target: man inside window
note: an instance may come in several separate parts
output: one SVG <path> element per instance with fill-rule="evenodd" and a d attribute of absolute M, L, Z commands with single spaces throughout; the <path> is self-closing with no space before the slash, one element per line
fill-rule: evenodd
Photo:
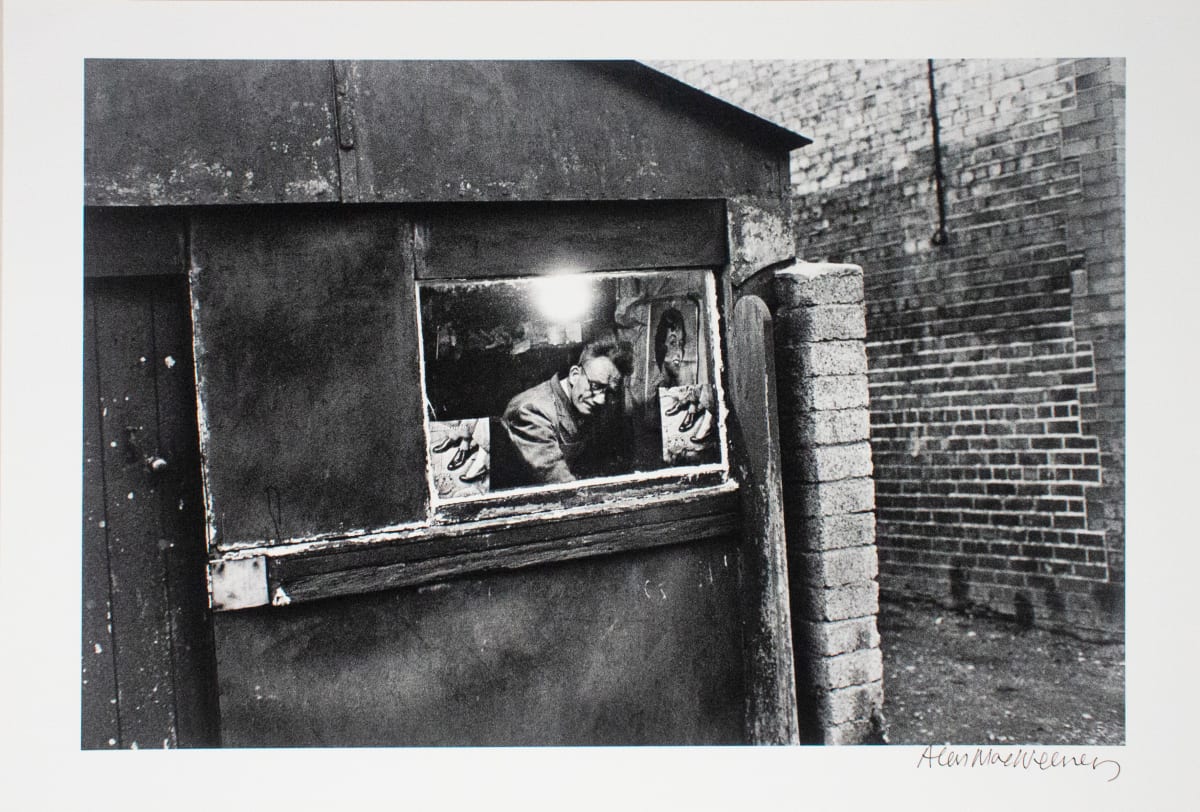
<path fill-rule="evenodd" d="M 632 370 L 631 350 L 627 342 L 602 339 L 584 344 L 578 362 L 563 376 L 558 374 L 512 398 L 505 409 L 501 423 L 520 463 L 519 484 L 539 484 L 558 483 L 619 472 L 618 453 L 621 444 L 614 435 L 614 417 L 620 412 L 623 380 Z"/>

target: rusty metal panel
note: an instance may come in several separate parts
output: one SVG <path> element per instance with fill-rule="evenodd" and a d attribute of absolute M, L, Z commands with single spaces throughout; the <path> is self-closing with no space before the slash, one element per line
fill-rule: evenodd
<path fill-rule="evenodd" d="M 215 617 L 220 676 L 222 741 L 227 746 L 450 745 L 602 745 L 743 743 L 744 692 L 737 541 L 728 538 L 448 581 L 434 585 L 283 607 L 220 613 Z"/>
<path fill-rule="evenodd" d="M 247 207 L 194 212 L 191 235 L 193 315 L 211 544 L 224 548 L 241 543 L 269 544 L 324 535 L 338 536 L 412 522 L 426 517 L 428 497 L 413 280 L 411 268 L 411 226 L 393 210 L 359 207 Z"/>
<path fill-rule="evenodd" d="M 336 201 L 339 197 L 336 122 L 331 62 L 323 61 L 274 61 L 88 60 L 85 64 L 85 203 L 96 205 L 146 205 Z"/>
<path fill-rule="evenodd" d="M 747 132 L 699 105 L 677 104 L 653 92 L 641 92 L 625 78 L 582 62 L 522 61 L 354 62 L 354 70 L 346 70 L 348 109 L 353 111 L 357 187 L 361 201 L 467 201 L 716 198 L 737 195 L 783 195 L 787 148 L 747 137 Z"/>
<path fill-rule="evenodd" d="M 422 214 L 418 225 L 417 276 L 421 278 L 487 277 L 545 273 L 562 270 L 585 271 L 655 268 L 721 267 L 727 260 L 724 207 L 720 201 L 649 201 L 629 203 L 554 203 L 550 204 L 434 206 Z"/>

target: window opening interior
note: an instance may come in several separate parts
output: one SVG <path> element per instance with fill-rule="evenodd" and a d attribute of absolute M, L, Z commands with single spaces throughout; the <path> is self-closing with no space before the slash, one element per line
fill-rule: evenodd
<path fill-rule="evenodd" d="M 556 275 L 485 280 L 443 280 L 418 283 L 418 292 L 430 483 L 436 501 L 472 500 L 528 488 L 572 487 L 575 483 L 617 477 L 649 478 L 727 468 L 713 274 L 705 269 Z"/>

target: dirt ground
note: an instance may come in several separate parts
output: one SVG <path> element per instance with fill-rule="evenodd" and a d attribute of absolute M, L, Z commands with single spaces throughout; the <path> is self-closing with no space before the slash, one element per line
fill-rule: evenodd
<path fill-rule="evenodd" d="M 1024 630 L 1004 618 L 963 614 L 922 603 L 888 601 L 882 602 L 879 623 L 884 655 L 886 739 L 893 744 L 1027 744 L 1118 745 L 1124 743 L 1124 645 L 1091 643 L 1039 629 Z"/>

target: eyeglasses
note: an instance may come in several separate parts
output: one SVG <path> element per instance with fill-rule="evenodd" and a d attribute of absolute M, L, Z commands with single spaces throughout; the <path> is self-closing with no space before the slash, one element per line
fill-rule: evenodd
<path fill-rule="evenodd" d="M 591 379 L 581 367 L 580 372 L 588 383 L 589 387 L 588 396 L 595 397 L 602 394 L 607 397 L 614 397 L 617 392 L 617 386 L 611 385 Z"/>

